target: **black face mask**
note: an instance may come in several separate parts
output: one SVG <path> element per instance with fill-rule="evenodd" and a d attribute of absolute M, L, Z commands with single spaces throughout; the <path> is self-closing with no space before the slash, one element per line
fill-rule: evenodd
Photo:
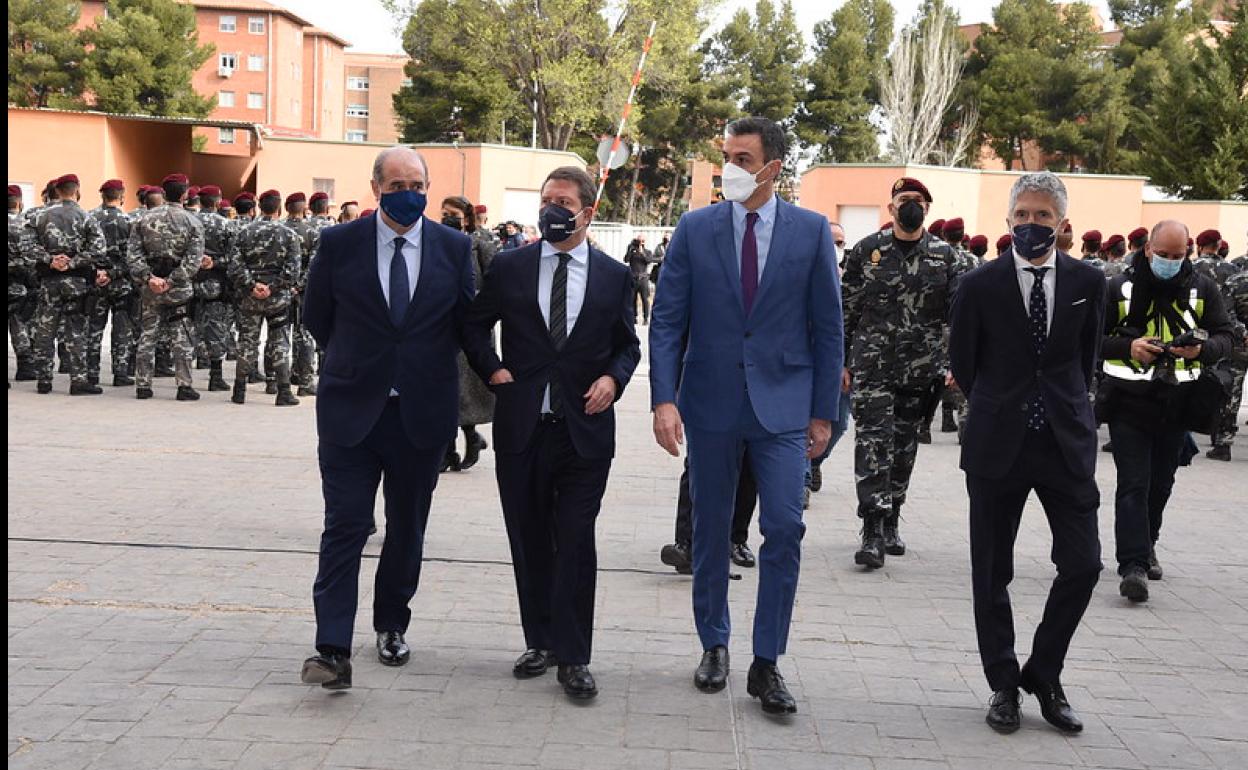
<path fill-rule="evenodd" d="M 917 230 L 921 227 L 925 217 L 925 213 L 921 204 L 916 201 L 907 201 L 898 208 L 897 219 L 898 223 L 903 230 L 910 232 Z"/>
<path fill-rule="evenodd" d="M 463 217 L 452 215 L 443 215 L 441 222 L 444 225 L 453 229 L 462 231 L 463 221 Z"/>

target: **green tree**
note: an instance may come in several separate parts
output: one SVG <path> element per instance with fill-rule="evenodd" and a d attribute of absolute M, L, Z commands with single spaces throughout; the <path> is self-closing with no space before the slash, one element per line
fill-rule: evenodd
<path fill-rule="evenodd" d="M 81 9 L 79 0 L 8 0 L 8 102 L 23 107 L 68 106 L 79 102 L 85 85 L 83 66 L 86 53 L 75 29 Z"/>
<path fill-rule="evenodd" d="M 173 0 L 108 0 L 108 14 L 97 19 L 95 26 L 83 31 L 83 41 L 91 47 L 86 60 L 87 86 L 94 96 L 96 107 L 104 112 L 203 117 L 210 113 L 215 102 L 198 94 L 192 87 L 193 75 L 216 51 L 211 44 L 199 45 L 194 6 Z"/>
<path fill-rule="evenodd" d="M 818 23 L 814 30 L 814 57 L 808 71 L 808 88 L 796 120 L 796 132 L 803 148 L 818 148 L 817 161 L 862 162 L 878 157 L 878 130 L 870 119 L 872 110 L 879 102 L 877 73 L 883 65 L 893 33 L 893 8 L 887 0 L 849 0 L 827 19 Z"/>
<path fill-rule="evenodd" d="M 804 43 L 789 0 L 782 0 L 778 10 L 771 0 L 758 0 L 753 16 L 746 10 L 740 10 L 725 27 L 712 37 L 706 50 L 712 61 L 716 62 L 720 74 L 727 76 L 737 87 L 736 95 L 745 114 L 766 117 L 792 127 L 798 105 L 804 95 Z"/>

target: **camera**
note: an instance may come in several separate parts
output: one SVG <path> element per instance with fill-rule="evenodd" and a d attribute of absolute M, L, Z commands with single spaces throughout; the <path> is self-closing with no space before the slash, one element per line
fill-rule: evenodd
<path fill-rule="evenodd" d="M 1209 334 L 1207 330 L 1199 328 L 1194 328 L 1180 335 L 1169 342 L 1161 344 L 1166 354 L 1173 356 L 1173 350 L 1176 348 L 1183 348 L 1195 345 L 1203 345 L 1209 338 Z"/>

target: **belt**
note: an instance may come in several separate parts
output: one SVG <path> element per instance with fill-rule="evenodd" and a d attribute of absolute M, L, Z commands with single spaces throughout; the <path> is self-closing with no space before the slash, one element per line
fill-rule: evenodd
<path fill-rule="evenodd" d="M 564 421 L 564 417 L 550 412 L 546 412 L 541 414 L 539 421 L 542 424 L 556 424 Z"/>

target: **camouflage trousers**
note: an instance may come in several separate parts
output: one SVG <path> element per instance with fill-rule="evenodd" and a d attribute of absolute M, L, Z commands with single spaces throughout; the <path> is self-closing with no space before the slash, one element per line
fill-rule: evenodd
<path fill-rule="evenodd" d="M 17 310 L 10 309 L 8 316 L 9 335 L 15 355 L 20 356 L 29 356 L 31 348 L 31 342 L 27 327 Z"/>
<path fill-rule="evenodd" d="M 142 290 L 141 317 L 140 324 L 141 332 L 136 353 L 135 382 L 137 388 L 151 388 L 158 343 L 167 339 L 173 362 L 175 380 L 178 386 L 192 386 L 191 366 L 194 353 L 194 330 L 191 316 L 188 292 L 180 290 L 172 290 L 161 295 L 154 294 L 145 286 Z"/>
<path fill-rule="evenodd" d="M 87 382 L 86 364 L 87 322 L 86 309 L 87 299 L 86 280 L 81 278 L 64 277 L 45 280 L 39 287 L 39 300 L 34 319 L 32 337 L 32 351 L 37 380 L 50 382 L 53 378 L 53 359 L 59 332 L 64 343 L 72 382 L 82 384 Z"/>
<path fill-rule="evenodd" d="M 1225 406 L 1219 419 L 1219 424 L 1212 438 L 1213 446 L 1231 446 L 1238 431 L 1238 415 L 1244 390 L 1248 361 L 1241 359 L 1232 361 L 1229 368 L 1233 374 L 1233 379 L 1231 397 Z"/>
<path fill-rule="evenodd" d="M 117 375 L 129 375 L 134 366 L 134 357 L 139 331 L 137 297 L 133 292 L 118 294 L 106 290 L 95 295 L 93 303 L 89 303 L 88 326 L 88 341 L 86 364 L 89 375 L 98 376 L 100 372 L 102 343 L 105 328 L 111 315 L 110 348 L 112 374 Z"/>
<path fill-rule="evenodd" d="M 968 408 L 966 398 L 960 389 L 953 387 L 946 387 L 941 397 L 942 411 L 942 431 L 944 420 L 949 420 L 955 423 L 960 437 L 965 425 Z"/>
<path fill-rule="evenodd" d="M 213 300 L 209 301 L 201 301 L 196 317 L 196 326 L 199 352 L 213 362 L 222 361 L 229 349 L 231 320 L 234 310 L 230 303 L 224 300 Z"/>
<path fill-rule="evenodd" d="M 269 372 L 288 383 L 290 374 L 289 359 L 291 351 L 291 329 L 288 304 L 255 309 L 245 308 L 240 315 L 239 346 L 235 378 L 245 379 L 258 363 L 261 329 L 262 324 L 268 326 L 265 346 L 265 364 Z"/>
<path fill-rule="evenodd" d="M 929 394 L 919 389 L 904 390 L 880 383 L 856 382 L 852 395 L 852 411 L 855 424 L 855 445 L 854 466 L 859 517 L 890 515 L 904 503 L 917 452 L 917 435 L 926 418 L 925 408 Z"/>
<path fill-rule="evenodd" d="M 294 331 L 293 348 L 293 363 L 292 370 L 294 374 L 298 376 L 303 384 L 311 384 L 315 378 L 317 354 L 315 342 L 310 333 L 301 326 Z"/>

